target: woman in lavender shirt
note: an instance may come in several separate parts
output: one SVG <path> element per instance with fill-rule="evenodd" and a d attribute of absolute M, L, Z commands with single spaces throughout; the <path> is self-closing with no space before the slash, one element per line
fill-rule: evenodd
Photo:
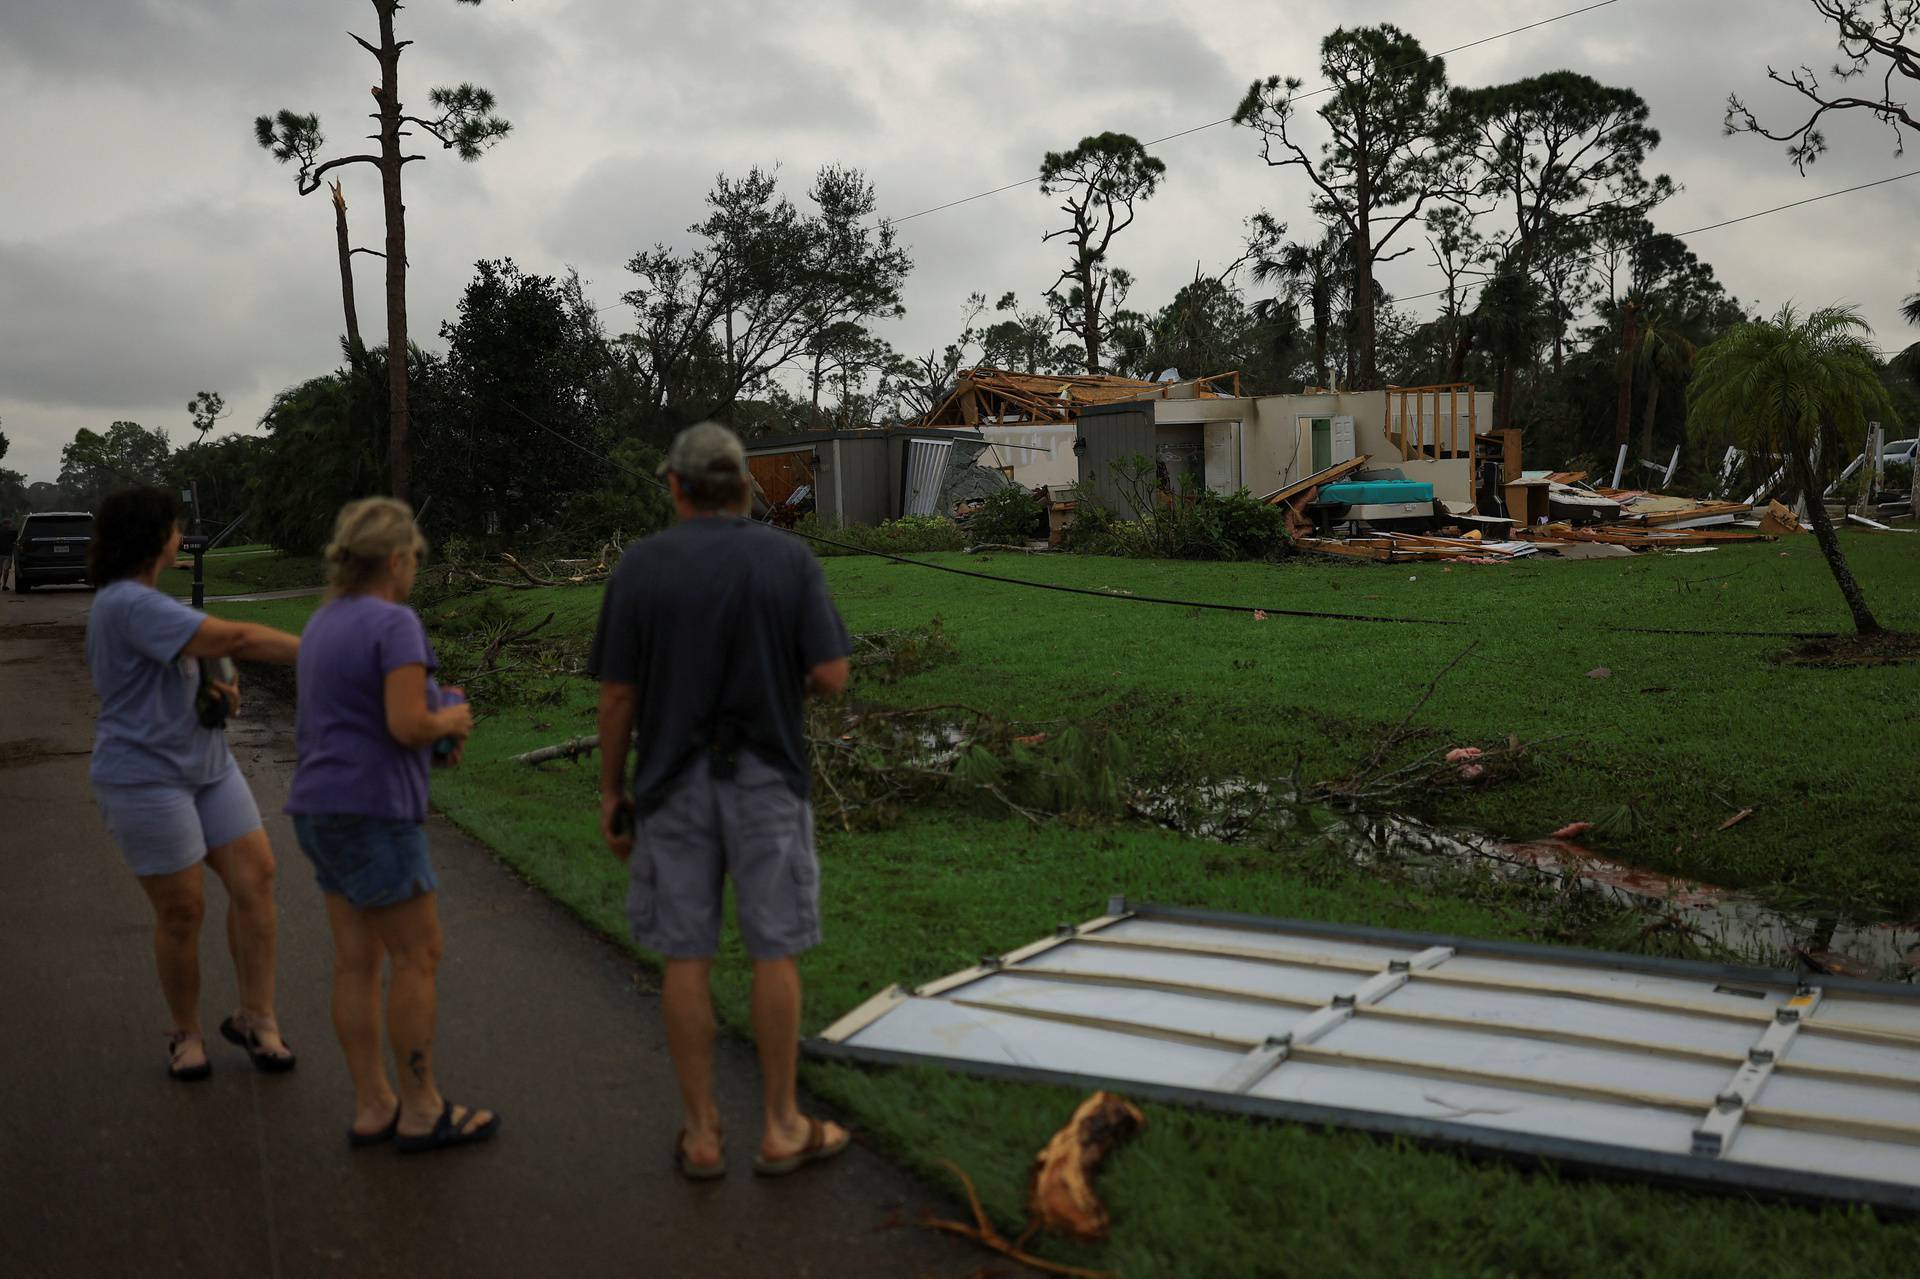
<path fill-rule="evenodd" d="M 448 762 L 456 762 L 473 722 L 464 701 L 448 704 L 430 676 L 437 662 L 418 616 L 406 604 L 426 545 L 407 506 L 390 498 L 369 498 L 349 504 L 339 513 L 326 554 L 331 595 L 306 626 L 301 642 L 296 730 L 298 762 L 287 807 L 324 895 L 335 946 L 332 1013 L 355 1089 L 355 1112 L 347 1137 L 355 1147 L 393 1140 L 402 1153 L 428 1151 L 488 1138 L 498 1130 L 499 1116 L 443 1099 L 433 1073 L 436 977 L 442 946 L 434 875 L 423 828 L 427 812 L 429 763 L 438 742 L 449 742 Z M 398 1072 L 397 1097 L 381 1053 L 381 969 L 388 958 L 392 966 L 384 1022 Z"/>
<path fill-rule="evenodd" d="M 100 705 L 90 768 L 91 787 L 107 824 L 155 914 L 154 956 L 174 1028 L 169 1034 L 169 1074 L 181 1081 L 205 1080 L 211 1072 L 199 1021 L 199 934 L 205 911 L 202 863 L 211 868 L 228 890 L 227 936 L 238 979 L 240 1008 L 220 1024 L 223 1036 L 248 1050 L 257 1069 L 274 1073 L 292 1069 L 296 1058 L 280 1035 L 273 1006 L 277 927 L 273 853 L 249 788 L 219 727 L 202 719 L 196 700 L 205 692 L 237 709 L 238 685 L 216 681 L 202 663 L 228 658 L 292 664 L 300 641 L 282 630 L 208 617 L 157 589 L 159 574 L 175 563 L 181 543 L 180 510 L 169 491 L 148 487 L 117 492 L 105 500 L 96 516 L 88 570 L 97 590 L 88 618 L 84 649 Z M 212 703 L 208 719 L 225 721 Z"/>

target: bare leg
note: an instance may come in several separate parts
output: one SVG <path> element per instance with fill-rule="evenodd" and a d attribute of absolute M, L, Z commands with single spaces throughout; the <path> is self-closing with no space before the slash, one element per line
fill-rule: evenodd
<path fill-rule="evenodd" d="M 686 1159 L 695 1164 L 711 1164 L 722 1158 L 720 1115 L 713 1095 L 713 1053 L 715 1026 L 709 982 L 712 959 L 667 959 L 663 981 L 662 1006 L 669 1047 L 683 1097 Z"/>
<path fill-rule="evenodd" d="M 175 1034 L 187 1037 L 173 1064 L 182 1068 L 197 1066 L 206 1060 L 199 1019 L 200 972 L 198 954 L 199 935 L 204 913 L 201 868 L 198 864 L 173 874 L 139 877 L 155 913 L 154 954 L 162 991 L 170 1013 Z"/>
<path fill-rule="evenodd" d="M 381 1007 L 381 973 L 387 950 L 365 916 L 337 893 L 324 896 L 334 943 L 331 1011 L 334 1027 L 345 1056 L 355 1091 L 355 1113 L 352 1130 L 368 1135 L 382 1131 L 393 1118 L 397 1100 L 382 1054 Z"/>
<path fill-rule="evenodd" d="M 437 895 L 429 892 L 398 905 L 363 912 L 392 959 L 392 974 L 387 997 L 387 1029 L 396 1065 L 402 1111 L 398 1132 L 404 1136 L 419 1136 L 431 1131 L 445 1107 L 433 1073 L 433 1042 L 437 1005 L 437 971 L 444 943 L 437 913 Z M 487 1123 L 492 1113 L 456 1107 L 454 1120 L 464 1130 Z"/>
<path fill-rule="evenodd" d="M 783 1158 L 805 1147 L 810 1135 L 810 1123 L 797 1106 L 798 1037 L 802 1005 L 802 990 L 796 960 L 789 958 L 755 961 L 752 1001 L 752 1021 L 761 1069 L 765 1123 L 761 1154 L 770 1159 Z M 830 1122 L 823 1122 L 824 1139 L 828 1144 L 838 1140 L 844 1130 Z"/>
<path fill-rule="evenodd" d="M 241 1001 L 239 1025 L 257 1035 L 261 1048 L 278 1056 L 284 1049 L 274 1008 L 277 937 L 277 907 L 274 896 L 275 859 L 264 829 L 257 829 L 238 839 L 208 850 L 207 863 L 226 885 L 229 897 L 227 920 L 228 947 L 235 966 Z"/>

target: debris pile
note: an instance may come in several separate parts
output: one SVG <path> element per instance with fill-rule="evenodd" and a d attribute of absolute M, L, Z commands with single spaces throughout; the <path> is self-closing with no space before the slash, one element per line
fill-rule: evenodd
<path fill-rule="evenodd" d="M 1348 479 L 1391 481 L 1399 472 L 1367 469 L 1367 458 L 1361 455 L 1266 496 L 1266 502 L 1286 508 L 1289 526 L 1301 548 L 1325 554 L 1393 563 L 1432 561 L 1498 563 L 1541 554 L 1580 558 L 1658 550 L 1707 550 L 1727 544 L 1773 540 L 1806 531 L 1806 526 L 1781 502 L 1755 503 L 1588 485 L 1585 472 L 1526 472 L 1505 486 L 1501 502 L 1484 501 L 1480 507 L 1442 500 L 1432 501 L 1430 518 L 1374 520 L 1368 516 L 1385 508 L 1347 505 L 1331 499 L 1349 490 Z"/>

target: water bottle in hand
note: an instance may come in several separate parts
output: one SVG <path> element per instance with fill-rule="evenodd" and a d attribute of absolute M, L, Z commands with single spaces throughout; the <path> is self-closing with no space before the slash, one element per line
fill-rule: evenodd
<path fill-rule="evenodd" d="M 461 688 L 454 686 L 441 687 L 429 681 L 429 709 L 437 711 L 453 705 L 463 704 L 467 701 Z M 438 738 L 433 746 L 434 763 L 446 763 L 460 745 L 460 740 L 452 736 Z"/>

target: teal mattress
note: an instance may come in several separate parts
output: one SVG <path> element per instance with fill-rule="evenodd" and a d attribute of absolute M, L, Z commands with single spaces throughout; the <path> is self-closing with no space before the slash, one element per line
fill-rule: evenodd
<path fill-rule="evenodd" d="M 1431 483 L 1401 480 L 1376 480 L 1338 482 L 1321 487 L 1319 501 L 1343 503 L 1351 505 L 1369 505 L 1403 503 L 1431 503 L 1435 494 Z"/>

